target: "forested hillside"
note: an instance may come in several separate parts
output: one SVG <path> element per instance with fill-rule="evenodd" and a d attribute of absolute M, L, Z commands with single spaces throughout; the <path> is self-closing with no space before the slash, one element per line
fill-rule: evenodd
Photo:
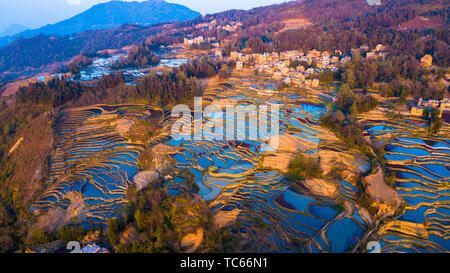
<path fill-rule="evenodd" d="M 166 45 L 182 41 L 184 35 L 203 35 L 216 38 L 220 41 L 233 41 L 225 49 L 225 54 L 234 49 L 250 48 L 255 52 L 301 49 L 308 50 L 313 48 L 332 51 L 338 49 L 344 52 L 364 44 L 372 47 L 380 43 L 390 46 L 390 51 L 405 53 L 417 58 L 430 53 L 440 66 L 448 66 L 450 57 L 445 53 L 449 51 L 449 8 L 445 1 L 417 0 L 383 1 L 383 6 L 369 6 L 365 0 L 350 1 L 322 0 L 307 0 L 253 9 L 248 11 L 234 10 L 207 16 L 184 22 L 166 25 L 156 25 L 149 27 L 134 25 L 126 25 L 118 28 L 83 32 L 72 36 L 38 36 L 26 39 L 18 39 L 12 44 L 0 49 L 0 73 L 7 71 L 11 72 L 0 76 L 3 80 L 12 78 L 25 69 L 35 68 L 66 60 L 81 53 L 90 53 L 109 48 L 118 48 L 132 44 L 139 45 L 149 37 L 154 45 Z M 224 25 L 230 22 L 243 22 L 236 35 L 225 30 L 213 29 L 208 30 L 193 28 L 197 24 L 210 22 L 215 19 L 219 25 Z M 408 22 L 420 16 L 428 16 L 438 23 L 428 28 L 425 23 L 422 28 L 406 29 L 400 27 L 402 23 Z M 288 21 L 302 18 L 313 25 L 305 26 L 282 31 Z"/>

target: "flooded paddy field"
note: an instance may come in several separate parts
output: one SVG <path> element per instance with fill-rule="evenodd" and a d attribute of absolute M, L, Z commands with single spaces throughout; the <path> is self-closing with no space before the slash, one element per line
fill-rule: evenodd
<path fill-rule="evenodd" d="M 160 63 L 152 67 L 133 67 L 122 69 L 117 69 L 113 67 L 118 64 L 118 63 L 121 58 L 126 58 L 129 56 L 125 53 L 120 53 L 107 57 L 97 58 L 88 66 L 80 70 L 80 74 L 73 77 L 73 80 L 87 82 L 100 79 L 104 76 L 120 71 L 124 75 L 125 81 L 128 85 L 135 85 L 137 80 L 142 78 L 148 75 L 148 69 L 153 68 L 161 67 L 162 68 L 176 68 L 184 64 L 188 63 L 189 60 L 184 58 L 179 58 L 176 56 L 172 56 L 171 51 L 167 52 L 160 52 Z"/>
<path fill-rule="evenodd" d="M 429 137 L 425 132 L 426 127 L 423 121 L 412 118 L 407 118 L 395 120 L 385 118 L 381 111 L 367 115 L 363 120 L 366 129 L 374 142 L 385 144 L 385 158 L 388 166 L 395 174 L 395 185 L 397 191 L 405 202 L 406 206 L 402 214 L 396 217 L 394 221 L 381 228 L 380 233 L 382 237 L 382 251 L 387 252 L 450 252 L 450 130 L 450 126 L 444 123 L 443 127 L 439 135 Z"/>
<path fill-rule="evenodd" d="M 164 137 L 152 139 L 151 144 L 163 143 L 174 162 L 176 170 L 186 170 L 193 175 L 199 194 L 209 205 L 214 214 L 214 222 L 219 227 L 232 226 L 232 232 L 252 239 L 252 247 L 255 252 L 331 252 L 335 253 L 355 251 L 373 230 L 374 220 L 370 213 L 358 204 L 361 191 L 359 177 L 371 170 L 370 159 L 359 151 L 346 145 L 330 131 L 320 126 L 320 118 L 328 111 L 326 106 L 333 95 L 333 88 L 323 87 L 308 90 L 306 94 L 293 89 L 278 90 L 278 85 L 263 77 L 256 76 L 249 72 L 235 72 L 227 81 L 211 81 L 203 93 L 203 107 L 214 104 L 223 108 L 204 116 L 204 123 L 220 117 L 226 122 L 225 106 L 258 106 L 262 105 L 279 106 L 279 122 L 280 142 L 277 148 L 271 146 L 270 136 L 272 131 L 258 132 L 254 140 L 228 141 L 218 138 L 161 141 L 168 138 L 170 131 L 164 132 Z M 46 183 L 46 190 L 31 209 L 39 215 L 56 210 L 63 211 L 64 217 L 57 218 L 60 224 L 77 218 L 88 229 L 91 221 L 98 225 L 104 225 L 108 219 L 122 216 L 127 203 L 126 190 L 140 171 L 137 163 L 144 145 L 130 140 L 125 133 L 135 121 L 158 113 L 147 106 L 108 106 L 104 105 L 66 110 L 55 124 L 55 147 L 50 160 L 50 176 Z M 440 135 L 426 136 L 426 125 L 422 120 L 413 118 L 390 118 L 380 108 L 359 117 L 367 137 L 376 145 L 384 145 L 386 165 L 395 175 L 395 188 L 405 204 L 401 213 L 386 220 L 375 232 L 384 252 L 450 252 L 449 237 L 450 195 L 450 128 L 445 124 Z M 307 179 L 300 182 L 287 179 L 289 163 L 299 152 L 319 160 L 324 176 L 319 179 Z M 171 196 L 177 196 L 186 191 L 182 177 L 168 178 L 164 185 Z M 236 136 L 258 126 L 250 119 L 239 120 L 244 125 L 225 132 Z M 218 136 L 216 131 L 203 129 L 204 136 Z M 342 171 L 339 177 L 331 175 L 337 170 Z"/>
<path fill-rule="evenodd" d="M 233 76 L 226 84 L 220 83 L 208 86 L 203 98 L 205 104 L 211 103 L 222 106 L 229 104 L 242 105 L 278 104 L 280 108 L 280 147 L 272 150 L 258 133 L 258 140 L 250 141 L 199 140 L 171 141 L 169 144 L 179 147 L 179 151 L 172 155 L 179 169 L 188 169 L 193 174 L 201 196 L 210 203 L 212 209 L 216 214 L 216 220 L 219 226 L 235 221 L 238 225 L 232 232 L 252 235 L 254 239 L 254 251 L 261 252 L 339 252 L 351 251 L 352 247 L 362 238 L 368 226 L 367 213 L 356 205 L 357 189 L 355 174 L 367 171 L 369 167 L 368 159 L 339 142 L 336 136 L 319 125 L 319 119 L 327 110 L 324 105 L 325 99 L 315 91 L 305 97 L 289 91 L 262 95 L 260 90 L 276 90 L 276 85 L 265 78 L 245 74 Z M 324 188 L 317 188 L 314 183 L 305 184 L 288 181 L 285 176 L 289 162 L 298 151 L 321 159 L 325 164 L 338 158 L 342 164 L 348 165 L 351 170 L 345 174 L 345 179 L 331 179 L 321 182 Z M 182 180 L 176 179 L 168 185 L 173 195 L 179 194 L 181 190 L 179 186 Z M 246 119 L 244 128 L 235 129 L 235 133 L 256 125 Z M 268 229 L 263 235 L 257 226 L 262 224 Z M 226 116 L 221 113 L 215 116 Z"/>
<path fill-rule="evenodd" d="M 55 124 L 56 144 L 49 163 L 50 169 L 45 191 L 31 209 L 37 214 L 53 210 L 59 210 L 63 216 L 53 221 L 61 221 L 55 225 L 69 222 L 76 218 L 84 227 L 89 228 L 91 223 L 104 225 L 109 218 L 122 216 L 127 200 L 126 195 L 127 187 L 133 182 L 133 178 L 138 171 L 137 162 L 142 146 L 127 139 L 126 132 L 134 123 L 134 119 L 143 118 L 151 114 L 151 110 L 141 106 L 93 106 L 84 108 L 65 110 Z M 129 108 L 139 108 L 137 113 L 130 113 Z"/>

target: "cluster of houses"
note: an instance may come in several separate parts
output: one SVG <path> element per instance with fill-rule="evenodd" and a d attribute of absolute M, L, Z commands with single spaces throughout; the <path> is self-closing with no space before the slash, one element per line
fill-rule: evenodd
<path fill-rule="evenodd" d="M 225 30 L 231 32 L 233 32 L 238 30 L 238 28 L 242 26 L 242 23 L 240 22 L 231 22 L 231 23 L 224 26 L 219 25 L 218 27 L 217 25 L 217 29 L 220 30 Z"/>
<path fill-rule="evenodd" d="M 320 81 L 315 77 L 321 72 L 327 70 L 334 72 L 338 70 L 338 65 L 347 62 L 351 58 L 343 55 L 341 51 L 335 51 L 332 56 L 328 51 L 319 51 L 314 49 L 306 53 L 295 50 L 291 51 L 256 54 L 246 54 L 238 52 L 231 52 L 230 59 L 236 62 L 236 69 L 241 70 L 246 66 L 254 69 L 261 73 L 267 74 L 272 76 L 274 80 L 282 81 L 289 85 L 306 86 L 318 87 Z M 293 67 L 291 63 L 295 62 L 304 64 Z M 315 65 L 311 66 L 314 61 Z"/>
<path fill-rule="evenodd" d="M 196 37 L 192 39 L 184 38 L 184 45 L 188 46 L 195 45 L 199 45 L 205 43 L 206 41 L 203 36 L 199 36 L 197 37 Z"/>
<path fill-rule="evenodd" d="M 361 55 L 362 57 L 364 54 L 367 59 L 383 58 L 384 59 L 387 55 L 387 47 L 381 44 L 377 44 L 374 49 L 370 49 L 368 45 L 363 45 L 358 48 L 354 49 L 351 50 L 353 56 L 357 54 Z"/>
<path fill-rule="evenodd" d="M 204 38 L 203 36 L 199 36 L 191 39 L 185 38 L 183 44 L 186 46 L 199 45 L 207 43 L 211 43 L 216 48 L 220 46 L 220 44 L 215 41 L 217 40 L 213 37 Z"/>
<path fill-rule="evenodd" d="M 387 47 L 381 44 L 377 44 L 375 48 L 370 50 L 368 45 L 363 45 L 359 48 L 350 50 L 352 51 L 352 55 L 354 55 L 358 54 L 363 56 L 365 53 L 365 57 L 369 59 L 381 58 L 385 58 L 387 55 Z M 420 59 L 421 66 L 426 67 L 431 67 L 432 65 L 433 59 L 431 55 L 427 54 Z"/>
<path fill-rule="evenodd" d="M 238 21 L 236 22 L 231 22 L 225 25 L 219 25 L 217 21 L 218 20 L 211 20 L 213 21 L 198 24 L 193 27 L 196 29 L 200 29 L 215 30 L 213 29 L 221 30 L 225 30 L 231 32 L 237 31 L 242 25 L 242 23 Z"/>
<path fill-rule="evenodd" d="M 441 100 L 423 100 L 421 97 L 418 102 L 417 106 L 412 107 L 411 110 L 410 114 L 414 116 L 420 116 L 420 118 L 423 114 L 425 109 L 441 109 L 440 114 L 442 117 L 442 113 L 450 111 L 450 98 L 445 98 Z"/>

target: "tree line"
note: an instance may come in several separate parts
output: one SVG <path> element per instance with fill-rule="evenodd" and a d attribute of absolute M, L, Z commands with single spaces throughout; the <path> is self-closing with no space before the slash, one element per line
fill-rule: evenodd
<path fill-rule="evenodd" d="M 135 47 L 130 50 L 127 57 L 119 60 L 113 67 L 116 68 L 140 67 L 146 66 L 150 66 L 158 64 L 160 60 L 159 56 L 154 53 L 150 45 L 144 42 L 143 44 L 138 47 Z"/>
<path fill-rule="evenodd" d="M 190 99 L 199 94 L 200 90 L 200 86 L 197 79 L 211 77 L 217 75 L 220 69 L 220 65 L 212 62 L 206 57 L 202 58 L 183 65 L 169 73 L 159 74 L 152 74 L 145 77 L 137 83 L 136 88 L 131 92 L 130 96 L 134 99 L 143 100 L 161 107 L 166 108 L 186 99 Z"/>

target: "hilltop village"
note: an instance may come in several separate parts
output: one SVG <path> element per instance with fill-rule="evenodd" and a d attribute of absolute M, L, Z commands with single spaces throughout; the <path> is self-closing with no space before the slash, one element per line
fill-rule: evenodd
<path fill-rule="evenodd" d="M 387 54 L 385 45 L 379 44 L 373 49 L 369 51 L 368 47 L 364 45 L 357 49 L 352 49 L 351 55 L 345 55 L 342 51 L 338 50 L 331 53 L 327 51 L 320 51 L 313 49 L 307 52 L 296 50 L 266 53 L 248 53 L 232 51 L 228 57 L 224 57 L 219 42 L 216 42 L 214 38 L 207 38 L 200 36 L 190 39 L 184 37 L 184 44 L 188 49 L 194 45 L 201 46 L 209 43 L 214 52 L 213 57 L 218 60 L 227 62 L 231 61 L 235 62 L 236 70 L 249 69 L 271 76 L 276 81 L 281 81 L 288 85 L 292 85 L 304 87 L 318 87 L 320 82 L 317 77 L 320 73 L 325 71 L 336 72 L 351 59 L 352 55 L 364 53 L 366 58 L 370 59 L 375 58 L 385 58 Z M 238 22 L 233 25 L 238 26 L 242 24 Z"/>
<path fill-rule="evenodd" d="M 247 54 L 239 52 L 231 52 L 229 57 L 223 59 L 221 50 L 215 50 L 215 56 L 220 60 L 236 62 L 236 70 L 249 69 L 269 76 L 275 81 L 284 83 L 288 85 L 300 87 L 318 87 L 321 81 L 317 78 L 320 73 L 327 71 L 336 72 L 348 62 L 349 62 L 354 55 L 363 53 L 366 59 L 380 58 L 385 60 L 388 55 L 386 47 L 379 43 L 374 49 L 370 50 L 367 46 L 363 45 L 357 49 L 352 49 L 350 55 L 344 55 L 341 51 L 337 50 L 331 54 L 327 51 L 322 52 L 314 49 L 307 52 L 298 51 L 294 50 L 277 53 L 278 52 L 260 54 L 254 53 Z M 441 111 L 437 114 L 440 118 L 445 117 L 450 121 L 450 98 L 445 98 L 438 100 L 424 100 L 420 97 L 417 102 L 417 106 L 412 106 L 409 112 L 402 112 L 406 115 L 410 115 L 420 117 L 424 116 L 425 110 L 437 109 Z M 419 60 L 424 69 L 432 67 L 432 57 L 427 54 Z M 193 40 L 204 42 L 203 37 L 198 37 Z M 449 86 L 449 74 L 447 74 L 446 80 L 446 86 Z M 213 43 L 217 47 L 220 45 Z"/>

